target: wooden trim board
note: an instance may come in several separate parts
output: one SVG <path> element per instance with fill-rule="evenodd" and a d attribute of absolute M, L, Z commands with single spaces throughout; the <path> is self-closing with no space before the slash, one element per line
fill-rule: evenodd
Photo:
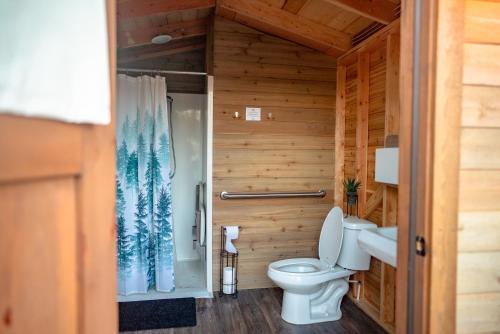
<path fill-rule="evenodd" d="M 400 157 L 399 166 L 398 205 L 397 217 L 398 223 L 398 251 L 396 279 L 397 284 L 395 306 L 395 332 L 398 334 L 407 334 L 408 310 L 407 303 L 408 285 L 409 229 L 410 188 L 412 121 L 412 109 L 413 91 L 412 86 L 413 50 L 414 28 L 414 17 L 413 12 L 414 4 L 414 0 L 404 0 L 402 3 L 400 42 L 401 47 L 400 58 L 400 73 L 407 74 L 399 76 L 400 92 L 400 128 L 406 131 L 399 136 Z"/>
<path fill-rule="evenodd" d="M 386 25 L 391 23 L 395 17 L 395 12 L 397 5 L 396 3 L 391 1 L 385 0 L 370 0 L 369 5 L 363 0 L 326 0 L 326 1 L 335 5 L 338 7 L 369 19 Z"/>
<path fill-rule="evenodd" d="M 344 157 L 345 135 L 345 116 L 346 72 L 346 65 L 339 65 L 337 69 L 336 108 L 336 118 L 335 122 L 336 126 L 335 131 L 335 187 L 334 204 L 337 206 L 343 207 L 343 200 L 344 188 L 343 184 L 344 174 Z"/>
<path fill-rule="evenodd" d="M 358 197 L 359 214 L 361 217 L 365 217 L 366 209 L 367 185 L 367 167 L 368 133 L 369 92 L 369 87 L 370 57 L 369 53 L 358 53 L 357 76 L 357 114 L 356 118 L 357 122 L 356 127 L 356 179 L 362 184 L 358 192 L 359 199 Z"/>

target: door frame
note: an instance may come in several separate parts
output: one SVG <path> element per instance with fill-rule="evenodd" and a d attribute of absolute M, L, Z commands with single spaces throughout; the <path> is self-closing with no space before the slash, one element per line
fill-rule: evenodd
<path fill-rule="evenodd" d="M 206 99 L 207 100 L 206 113 L 206 141 L 205 139 L 206 147 L 206 234 L 205 238 L 206 256 L 206 284 L 207 291 L 211 297 L 213 293 L 213 267 L 212 238 L 213 224 L 212 220 L 213 204 L 213 129 L 213 101 L 214 79 L 214 75 L 206 75 L 207 96 Z"/>
<path fill-rule="evenodd" d="M 400 74 L 401 93 L 401 129 L 409 129 L 400 133 L 400 179 L 398 205 L 398 259 L 396 305 L 396 333 L 455 333 L 458 193 L 461 108 L 463 55 L 464 1 L 446 0 L 403 0 L 401 20 L 401 57 Z M 416 255 L 415 240 L 417 235 L 422 236 L 426 242 L 426 254 L 422 256 Z"/>
<path fill-rule="evenodd" d="M 117 11 L 116 0 L 106 0 L 106 5 L 109 71 L 110 81 L 110 106 L 111 120 L 110 124 L 105 126 L 95 125 L 83 125 L 82 175 L 78 177 L 77 185 L 78 189 L 77 208 L 80 215 L 77 246 L 79 251 L 79 320 L 79 333 L 118 332 L 118 306 L 116 302 L 117 280 L 115 202 L 115 163 L 116 89 L 116 55 L 117 45 L 116 41 Z M 100 190 L 96 191 L 96 185 L 101 186 Z"/>

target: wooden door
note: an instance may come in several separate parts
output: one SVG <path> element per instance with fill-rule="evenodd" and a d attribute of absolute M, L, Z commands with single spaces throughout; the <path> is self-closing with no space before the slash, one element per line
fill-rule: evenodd
<path fill-rule="evenodd" d="M 464 1 L 446 0 L 402 0 L 402 23 L 401 34 L 402 40 L 401 73 L 407 73 L 401 77 L 401 129 L 409 129 L 400 135 L 400 178 L 398 212 L 398 280 L 396 333 L 455 333 L 456 267 L 458 187 L 458 177 L 460 134 L 463 24 Z M 417 252 L 416 237 L 422 237 L 425 241 L 425 252 Z"/>
<path fill-rule="evenodd" d="M 117 333 L 117 323 L 115 277 L 115 220 L 114 213 L 115 171 L 114 112 L 112 124 L 107 126 L 77 125 L 49 120 L 0 115 L 0 333 Z M 111 73 L 115 72 L 115 44 L 114 39 L 115 21 L 114 1 L 108 1 Z M 111 80 L 112 106 L 114 110 L 114 80 Z"/>

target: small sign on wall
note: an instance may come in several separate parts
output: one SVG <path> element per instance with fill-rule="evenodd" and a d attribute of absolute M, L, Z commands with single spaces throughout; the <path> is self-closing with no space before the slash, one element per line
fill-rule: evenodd
<path fill-rule="evenodd" d="M 261 121 L 261 108 L 255 107 L 246 107 L 246 121 Z"/>

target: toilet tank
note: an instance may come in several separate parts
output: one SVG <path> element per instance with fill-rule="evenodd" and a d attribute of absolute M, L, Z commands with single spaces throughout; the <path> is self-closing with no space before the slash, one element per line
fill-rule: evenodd
<path fill-rule="evenodd" d="M 366 220 L 350 216 L 343 219 L 343 239 L 340 254 L 337 261 L 337 265 L 350 270 L 368 270 L 370 265 L 370 255 L 359 247 L 358 242 L 358 237 L 362 229 L 373 229 L 377 228 L 377 225 Z"/>

